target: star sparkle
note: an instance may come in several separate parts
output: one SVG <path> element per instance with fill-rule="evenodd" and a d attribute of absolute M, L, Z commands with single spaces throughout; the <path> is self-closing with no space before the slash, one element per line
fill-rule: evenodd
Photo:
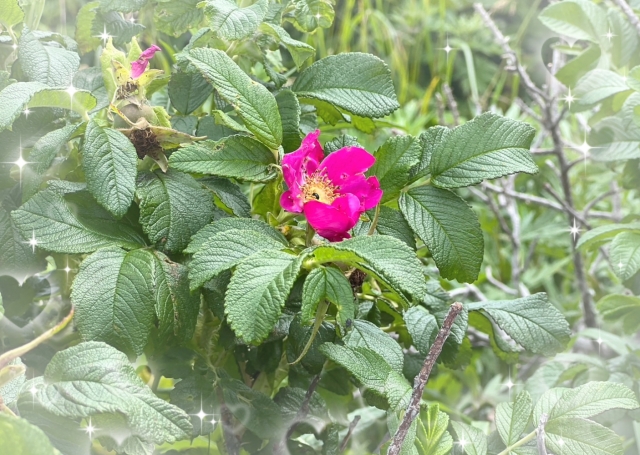
<path fill-rule="evenodd" d="M 606 37 L 607 37 L 609 42 L 611 42 L 611 38 L 612 38 L 618 35 L 616 35 L 611 32 L 610 27 L 608 31 L 605 35 L 602 35 Z"/>
<path fill-rule="evenodd" d="M 38 244 L 38 241 L 35 236 L 35 231 L 32 231 L 32 236 L 28 243 L 32 248 L 32 252 L 35 253 L 35 249 Z"/>
<path fill-rule="evenodd" d="M 84 431 L 88 434 L 90 439 L 92 438 L 92 433 L 96 432 L 97 430 L 97 428 L 92 425 L 92 421 L 90 416 L 89 419 L 89 421 L 87 426 L 85 427 Z"/>
<path fill-rule="evenodd" d="M 571 108 L 571 104 L 579 99 L 572 94 L 570 86 L 567 92 L 567 94 L 559 100 L 563 100 L 567 105 L 569 109 Z"/>
<path fill-rule="evenodd" d="M 580 227 L 578 226 L 577 225 L 575 217 L 573 220 L 573 225 L 569 228 L 568 232 L 572 235 L 574 243 L 576 241 L 576 237 L 580 235 L 581 231 Z"/>

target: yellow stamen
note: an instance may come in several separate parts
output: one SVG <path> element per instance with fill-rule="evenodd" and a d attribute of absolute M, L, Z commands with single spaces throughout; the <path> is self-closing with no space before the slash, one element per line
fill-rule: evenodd
<path fill-rule="evenodd" d="M 316 172 L 307 178 L 306 182 L 301 188 L 305 203 L 306 202 L 314 200 L 327 204 L 331 204 L 339 195 L 337 192 L 338 188 L 328 179 L 326 175 Z"/>

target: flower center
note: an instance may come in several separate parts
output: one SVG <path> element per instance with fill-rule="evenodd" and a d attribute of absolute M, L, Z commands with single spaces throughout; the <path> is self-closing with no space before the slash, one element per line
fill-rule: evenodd
<path fill-rule="evenodd" d="M 307 180 L 301 188 L 305 203 L 314 200 L 327 204 L 331 204 L 338 196 L 338 187 L 333 184 L 327 177 L 327 176 L 316 172 L 307 178 Z"/>

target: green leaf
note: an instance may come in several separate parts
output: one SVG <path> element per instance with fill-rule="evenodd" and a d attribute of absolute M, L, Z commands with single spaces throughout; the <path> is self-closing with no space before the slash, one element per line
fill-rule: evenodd
<path fill-rule="evenodd" d="M 328 322 L 324 322 L 319 325 L 316 332 L 314 326 L 308 325 L 303 325 L 300 316 L 296 315 L 290 325 L 287 340 L 287 361 L 293 363 L 299 361 L 299 365 L 303 367 L 306 372 L 313 375 L 320 374 L 326 361 L 326 357 L 319 351 L 319 347 L 326 342 L 333 342 L 336 337 L 335 327 Z M 314 340 L 310 340 L 312 336 Z"/>
<path fill-rule="evenodd" d="M 385 394 L 385 385 L 387 378 L 393 370 L 391 368 L 380 355 L 364 347 L 355 348 L 347 346 L 342 346 L 331 343 L 325 343 L 320 347 L 320 351 L 330 359 L 345 368 L 364 386 L 372 390 L 381 395 Z"/>
<path fill-rule="evenodd" d="M 71 299 L 76 308 L 75 323 L 84 340 L 103 341 L 127 353 L 142 354 L 154 322 L 154 294 L 153 283 L 156 272 L 155 258 L 150 251 L 142 250 L 135 250 L 128 252 L 118 248 L 105 248 L 97 251 L 83 261 L 73 284 Z"/>
<path fill-rule="evenodd" d="M 24 13 L 18 1 L 19 0 L 0 0 L 0 22 L 5 28 L 9 29 L 18 24 L 24 20 Z"/>
<path fill-rule="evenodd" d="M 140 221 L 146 234 L 153 243 L 158 244 L 166 251 L 173 252 L 182 251 L 187 245 L 191 236 L 211 221 L 213 217 L 213 201 L 210 193 L 204 189 L 192 176 L 172 170 L 165 174 L 159 171 L 141 173 L 138 178 L 136 193 L 140 201 Z"/>
<path fill-rule="evenodd" d="M 184 115 L 190 114 L 203 104 L 211 94 L 213 90 L 212 86 L 207 82 L 199 72 L 186 70 L 179 67 L 172 75 L 168 85 L 168 95 L 174 108 Z"/>
<path fill-rule="evenodd" d="M 282 125 L 275 98 L 265 87 L 250 79 L 227 54 L 220 50 L 207 48 L 198 48 L 189 51 L 188 58 L 214 86 L 222 98 L 233 106 L 249 130 L 262 142 L 271 149 L 276 149 L 282 142 Z"/>
<path fill-rule="evenodd" d="M 324 144 L 324 148 L 325 154 L 329 154 L 343 148 L 352 146 L 356 147 L 363 148 L 356 137 L 348 135 L 340 135 L 329 141 Z"/>
<path fill-rule="evenodd" d="M 62 195 L 49 190 L 39 192 L 17 210 L 12 212 L 12 220 L 24 239 L 36 238 L 38 247 L 50 251 L 65 253 L 89 253 L 103 247 L 116 245 L 128 248 L 136 248 L 145 245 L 144 239 L 130 224 L 117 221 L 106 212 L 100 209 L 88 193 L 79 193 L 86 202 L 84 206 L 78 199 L 68 197 L 68 203 Z M 74 208 L 70 208 L 69 201 Z"/>
<path fill-rule="evenodd" d="M 268 10 L 268 0 L 258 0 L 250 6 L 242 8 L 237 5 L 235 1 L 231 0 L 205 0 L 205 14 L 211 16 L 211 29 L 222 38 L 228 40 L 239 40 L 251 36 L 257 29 L 263 20 Z"/>
<path fill-rule="evenodd" d="M 114 45 L 123 46 L 131 42 L 132 38 L 144 31 L 145 27 L 141 24 L 127 20 L 119 13 L 114 11 L 108 12 L 100 11 L 96 11 L 95 18 L 92 22 L 91 27 L 92 36 L 98 37 L 105 31 L 112 36 Z"/>
<path fill-rule="evenodd" d="M 134 146 L 126 136 L 117 130 L 102 127 L 93 120 L 88 123 L 84 137 L 83 156 L 82 164 L 86 177 L 87 187 L 99 203 L 115 216 L 120 217 L 126 213 L 133 200 L 136 183 L 136 167 L 138 158 Z"/>
<path fill-rule="evenodd" d="M 421 265 L 414 252 L 401 241 L 389 236 L 378 235 L 357 237 L 340 242 L 315 248 L 311 253 L 320 263 L 339 261 L 346 262 L 366 272 L 371 273 L 393 290 L 408 304 L 421 301 L 426 291 L 426 287 Z"/>
<path fill-rule="evenodd" d="M 249 256 L 262 251 L 279 250 L 285 247 L 281 242 L 266 234 L 252 230 L 229 229 L 217 233 L 209 237 L 207 241 L 198 249 L 189 265 L 189 276 L 192 291 L 196 289 L 219 273 L 235 266 Z"/>
<path fill-rule="evenodd" d="M 367 172 L 367 175 L 376 176 L 379 180 L 381 189 L 384 191 L 381 204 L 394 199 L 400 194 L 400 190 L 406 186 L 409 182 L 409 171 L 418 163 L 421 153 L 420 141 L 416 138 L 409 135 L 403 136 L 393 136 L 386 140 L 384 144 L 376 151 L 374 155 L 376 159 L 374 166 Z"/>
<path fill-rule="evenodd" d="M 486 455 L 488 447 L 486 435 L 483 432 L 476 428 L 461 422 L 453 421 L 451 423 L 452 427 L 458 438 L 458 442 L 463 441 L 465 442 L 464 446 L 464 450 L 467 455 Z"/>
<path fill-rule="evenodd" d="M 94 32 L 94 21 L 96 18 L 96 11 L 99 5 L 98 0 L 84 4 L 78 11 L 76 19 L 76 28 L 74 37 L 78 45 L 80 54 L 84 54 L 99 47 L 101 42 L 99 37 Z"/>
<path fill-rule="evenodd" d="M 404 358 L 402 350 L 400 346 L 396 341 L 374 324 L 368 321 L 360 320 L 354 320 L 352 328 L 344 339 L 345 346 L 355 349 L 361 347 L 366 348 L 380 355 L 391 368 L 401 374 L 404 363 Z"/>
<path fill-rule="evenodd" d="M 421 149 L 420 157 L 418 164 L 411 170 L 410 183 L 426 176 L 430 173 L 430 160 L 435 150 L 443 148 L 453 131 L 449 128 L 441 126 L 437 126 L 426 129 L 426 131 L 420 134 L 419 138 Z"/>
<path fill-rule="evenodd" d="M 235 135 L 223 138 L 217 142 L 211 141 L 206 141 L 195 143 L 182 147 L 172 154 L 169 160 L 170 167 L 186 172 L 195 172 L 235 178 L 248 181 L 261 182 L 269 181 L 276 176 L 275 161 L 273 153 L 263 144 L 247 136 Z"/>
<path fill-rule="evenodd" d="M 517 121 L 491 113 L 485 113 L 458 127 L 444 137 L 443 141 L 432 151 L 429 164 L 433 184 L 443 188 L 455 188 L 477 184 L 486 179 L 491 179 L 519 172 L 533 174 L 539 171 L 530 155 L 529 148 L 536 131 L 529 124 Z"/>
<path fill-rule="evenodd" d="M 555 307 L 549 303 L 545 292 L 532 295 L 509 301 L 490 301 L 478 302 L 467 305 L 468 311 L 481 311 L 491 319 L 516 342 L 530 352 L 549 356 L 564 350 L 570 338 L 571 332 L 569 326 L 564 317 Z"/>
<path fill-rule="evenodd" d="M 567 419 L 558 419 L 548 423 L 545 429 L 546 436 L 545 441 L 549 451 L 555 454 L 574 455 L 622 455 L 623 449 L 620 436 L 610 429 L 590 420 L 574 418 Z"/>
<path fill-rule="evenodd" d="M 610 30 L 613 35 L 611 38 L 611 43 L 609 51 L 611 55 L 611 59 L 614 67 L 621 68 L 629 64 L 629 60 L 635 55 L 638 43 L 638 36 L 633 25 L 629 21 L 624 13 L 616 8 L 607 8 L 607 14 L 609 21 Z"/>
<path fill-rule="evenodd" d="M 625 333 L 630 334 L 636 332 L 640 322 L 640 297 L 615 294 L 609 294 L 602 298 L 597 304 L 597 309 L 605 320 L 610 321 L 622 321 L 623 328 Z"/>
<path fill-rule="evenodd" d="M 506 446 L 510 446 L 517 442 L 526 429 L 528 425 L 533 409 L 533 403 L 531 397 L 525 389 L 517 395 L 513 403 L 504 402 L 499 404 L 496 409 L 496 427 L 501 438 Z"/>
<path fill-rule="evenodd" d="M 335 14 L 332 0 L 294 0 L 293 5 L 295 9 L 293 13 L 295 21 L 293 23 L 300 31 L 308 33 L 314 32 L 318 28 L 329 28 L 333 22 Z"/>
<path fill-rule="evenodd" d="M 162 0 L 156 3 L 154 20 L 159 30 L 167 34 L 177 37 L 191 29 L 197 29 L 202 23 L 204 19 L 204 13 L 202 8 L 198 8 L 197 5 L 202 0 L 183 0 L 179 1 L 169 0 Z"/>
<path fill-rule="evenodd" d="M 19 356 L 8 363 L 0 372 L 0 396 L 2 398 L 5 405 L 10 405 L 17 400 L 20 390 L 27 379 L 25 375 L 26 367 Z M 0 319 L 2 319 L 4 312 L 1 294 L 0 297 Z"/>
<path fill-rule="evenodd" d="M 26 241 L 22 237 L 19 229 L 11 218 L 10 213 L 0 206 L 0 275 L 24 276 L 32 274 L 42 270 L 40 260 L 30 244 Z"/>
<path fill-rule="evenodd" d="M 456 279 L 462 282 L 472 282 L 477 279 L 482 261 L 484 250 L 484 244 L 482 232 L 476 215 L 466 203 L 456 195 L 450 191 L 429 186 L 423 186 L 414 188 L 401 195 L 399 202 L 401 212 L 413 230 L 429 249 L 442 277 L 449 279 Z"/>
<path fill-rule="evenodd" d="M 126 356 L 111 346 L 98 342 L 86 342 L 66 349 L 55 354 L 45 370 L 43 383 L 34 396 L 45 409 L 56 415 L 68 417 L 87 417 L 98 414 L 113 413 L 125 416 L 130 431 L 142 440 L 158 444 L 169 443 L 191 436 L 192 427 L 189 418 L 182 410 L 160 398 L 156 397 L 138 376 Z"/>
<path fill-rule="evenodd" d="M 252 202 L 252 213 L 258 215 L 262 218 L 268 220 L 278 216 L 282 209 L 280 202 L 280 198 L 283 192 L 283 180 L 281 176 L 278 176 L 277 178 L 268 182 L 256 193 L 254 195 Z"/>
<path fill-rule="evenodd" d="M 595 69 L 590 71 L 577 82 L 574 93 L 579 103 L 586 105 L 595 104 L 600 102 L 609 97 L 621 92 L 629 90 L 629 87 L 623 77 L 612 71 L 601 69 Z"/>
<path fill-rule="evenodd" d="M 31 424 L 26 420 L 2 413 L 0 416 L 0 452 L 13 455 L 56 455 L 58 452 L 52 446 L 46 435 L 37 427 Z M 3 8 L 1 1 L 0 8 Z"/>
<path fill-rule="evenodd" d="M 414 234 L 409 225 L 399 210 L 394 209 L 387 206 L 381 205 L 379 209 L 378 223 L 376 227 L 376 231 L 381 234 L 394 237 L 402 241 L 415 251 L 416 245 Z M 375 215 L 373 210 L 367 213 L 372 219 Z"/>
<path fill-rule="evenodd" d="M 282 146 L 286 154 L 298 149 L 301 145 L 300 128 L 300 106 L 297 98 L 291 90 L 281 90 L 276 96 L 276 100 L 282 121 L 283 133 L 283 137 Z"/>
<path fill-rule="evenodd" d="M 229 284 L 225 299 L 225 312 L 230 325 L 238 337 L 247 343 L 256 343 L 267 337 L 275 325 L 280 315 L 286 299 L 300 270 L 302 259 L 283 252 L 270 250 L 261 252 L 247 258 L 238 264 Z"/>
<path fill-rule="evenodd" d="M 316 99 L 328 102 L 351 113 L 364 117 L 375 118 L 386 116 L 399 107 L 389 69 L 382 60 L 370 54 L 356 53 L 342 53 L 337 55 L 329 56 L 317 61 L 301 72 L 291 88 L 298 97 Z"/>
<path fill-rule="evenodd" d="M 584 249 L 589 250 L 600 246 L 611 238 L 616 236 L 621 233 L 631 231 L 634 233 L 640 233 L 640 222 L 634 222 L 636 223 L 608 224 L 594 228 L 588 231 L 580 237 L 576 246 L 579 249 Z"/>
<path fill-rule="evenodd" d="M 291 55 L 296 67 L 300 68 L 308 58 L 315 54 L 315 49 L 307 43 L 293 39 L 286 30 L 278 25 L 271 23 L 265 22 L 260 25 L 260 31 L 276 38 L 280 44 L 287 48 L 287 49 Z"/>
<path fill-rule="evenodd" d="M 147 0 L 99 0 L 101 10 L 106 11 L 114 11 L 123 13 L 127 13 L 131 12 L 138 11 L 147 3 Z"/>
<path fill-rule="evenodd" d="M 80 59 L 77 53 L 69 51 L 63 48 L 44 45 L 39 40 L 36 34 L 31 31 L 22 35 L 19 40 L 18 55 L 22 70 L 30 81 L 39 82 L 55 88 L 67 87 L 71 85 L 73 78 L 79 67 Z"/>
<path fill-rule="evenodd" d="M 549 422 L 561 418 L 589 418 L 612 409 L 625 409 L 629 410 L 638 408 L 638 404 L 633 391 L 623 384 L 603 381 L 604 382 L 590 382 L 578 387 L 566 391 L 557 401 L 549 413 Z"/>
<path fill-rule="evenodd" d="M 203 248 L 204 244 L 215 235 L 221 232 L 232 230 L 240 230 L 253 231 L 270 237 L 286 246 L 289 244 L 283 235 L 272 227 L 260 220 L 252 219 L 225 218 L 216 221 L 204 227 L 193 236 L 188 246 L 184 251 L 186 253 L 195 253 Z"/>
<path fill-rule="evenodd" d="M 416 439 L 415 443 L 418 449 L 420 455 L 448 455 L 453 447 L 453 439 L 447 429 L 449 423 L 449 419 L 448 415 L 440 410 L 438 403 L 425 406 L 421 406 L 421 410 L 419 415 L 417 429 Z"/>
<path fill-rule="evenodd" d="M 326 300 L 332 303 L 336 306 L 337 310 L 336 320 L 343 330 L 348 326 L 347 321 L 354 319 L 355 309 L 354 294 L 349 282 L 341 271 L 332 267 L 320 267 L 312 270 L 306 278 L 303 286 L 302 297 L 301 318 L 303 323 L 310 323 L 316 312 L 318 304 Z"/>
<path fill-rule="evenodd" d="M 158 327 L 159 337 L 166 340 L 172 336 L 180 343 L 186 343 L 193 337 L 200 308 L 200 293 L 190 293 L 187 267 L 172 261 L 161 253 L 154 252 L 156 259 L 155 270 L 156 274 L 155 287 L 155 308 L 159 323 Z"/>
<path fill-rule="evenodd" d="M 11 127 L 14 120 L 20 116 L 26 107 L 53 107 L 67 109 L 71 109 L 82 114 L 92 109 L 96 106 L 96 99 L 88 91 L 79 91 L 75 93 L 72 100 L 66 91 L 62 90 L 52 89 L 41 83 L 37 82 L 19 82 L 6 86 L 0 93 L 0 105 L 4 106 L 0 113 L 0 131 Z"/>
<path fill-rule="evenodd" d="M 251 206 L 242 189 L 237 185 L 225 178 L 213 177 L 208 177 L 197 180 L 216 194 L 224 206 L 230 209 L 233 214 L 239 217 L 249 218 L 251 215 Z"/>
<path fill-rule="evenodd" d="M 586 40 L 601 44 L 608 30 L 606 16 L 601 8 L 597 5 L 587 0 L 565 0 L 565 1 L 550 5 L 540 13 L 539 18 L 542 23 L 555 32 L 567 36 L 576 40 Z"/>
<path fill-rule="evenodd" d="M 610 247 L 611 261 L 614 273 L 622 280 L 627 280 L 637 273 L 640 268 L 640 233 L 628 232 L 623 232 L 615 236 Z"/>

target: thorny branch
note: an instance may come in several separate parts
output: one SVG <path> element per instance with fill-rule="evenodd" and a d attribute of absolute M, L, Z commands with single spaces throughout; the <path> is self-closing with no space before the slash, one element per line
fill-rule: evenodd
<path fill-rule="evenodd" d="M 388 449 L 387 455 L 398 455 L 413 421 L 418 417 L 420 410 L 420 404 L 425 386 L 429 378 L 432 369 L 443 348 L 444 344 L 450 333 L 454 322 L 457 317 L 463 310 L 463 305 L 459 302 L 455 302 L 451 306 L 442 326 L 430 348 L 429 352 L 419 373 L 415 378 L 413 392 L 408 407 Z"/>

